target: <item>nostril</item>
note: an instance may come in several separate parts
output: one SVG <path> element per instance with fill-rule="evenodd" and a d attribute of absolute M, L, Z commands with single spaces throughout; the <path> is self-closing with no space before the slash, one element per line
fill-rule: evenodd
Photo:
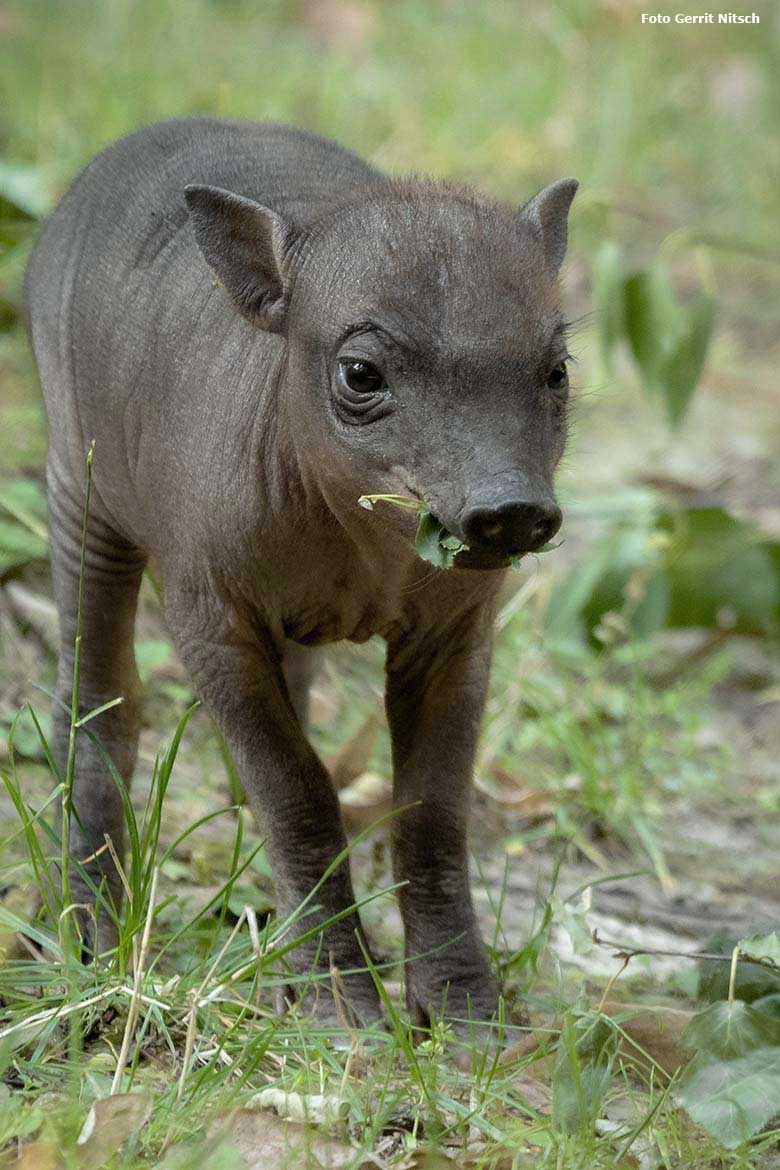
<path fill-rule="evenodd" d="M 540 519 L 534 524 L 531 536 L 534 547 L 540 547 L 547 543 L 553 537 L 560 527 L 561 519 L 560 512 L 557 511 L 553 514 L 547 515 Z"/>
<path fill-rule="evenodd" d="M 493 508 L 475 508 L 463 518 L 463 528 L 467 543 L 477 546 L 485 544 L 510 554 L 535 551 L 544 546 L 559 528 L 561 521 L 561 510 L 552 503 L 533 502 L 525 500 L 514 500 L 504 502 Z"/>
<path fill-rule="evenodd" d="M 534 535 L 534 548 L 540 548 L 550 541 L 560 528 L 562 521 L 562 514 L 559 508 L 554 506 L 547 509 L 544 514 L 540 517 L 535 526 Z"/>
<path fill-rule="evenodd" d="M 495 509 L 476 509 L 465 517 L 463 523 L 464 533 L 468 543 L 477 545 L 484 544 L 498 544 L 503 540 L 505 527 L 504 518 Z"/>

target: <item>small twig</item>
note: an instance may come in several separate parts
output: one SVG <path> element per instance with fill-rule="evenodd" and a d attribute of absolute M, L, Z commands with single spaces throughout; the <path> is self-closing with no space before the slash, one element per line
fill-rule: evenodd
<path fill-rule="evenodd" d="M 731 964 L 734 960 L 732 952 L 727 954 L 699 951 L 688 951 L 654 948 L 635 948 L 600 937 L 595 929 L 592 936 L 594 944 L 613 949 L 616 953 L 616 958 L 629 959 L 639 956 L 673 957 L 687 959 L 694 961 L 717 961 Z M 780 966 L 771 960 L 752 956 L 740 951 L 739 956 L 739 961 L 760 966 L 775 973 L 780 975 Z"/>
<path fill-rule="evenodd" d="M 118 1092 L 127 1062 L 131 1039 L 135 1029 L 140 1011 L 141 999 L 141 987 L 148 953 L 152 922 L 154 915 L 157 887 L 159 875 L 159 867 L 155 866 L 152 875 L 148 910 L 143 932 L 138 960 L 134 972 L 133 992 L 128 1012 L 128 1016 L 119 1056 L 110 1091 L 111 1096 Z"/>
<path fill-rule="evenodd" d="M 349 1002 L 341 973 L 334 960 L 332 949 L 329 953 L 329 973 L 336 1014 L 341 1027 L 350 1035 L 351 1045 L 355 1045 L 357 1041 L 354 1027 L 350 1022 L 346 1012 Z"/>
<path fill-rule="evenodd" d="M 63 1018 L 109 998 L 116 993 L 117 988 L 111 987 L 93 996 L 79 1001 L 66 1007 L 55 1007 L 33 1015 L 0 1031 L 0 1041 L 11 1035 L 28 1028 L 33 1027 L 38 1024 L 44 1024 L 55 1018 Z"/>
<path fill-rule="evenodd" d="M 188 1017 L 184 1051 L 182 1059 L 182 1065 L 177 1090 L 176 1098 L 177 1102 L 181 1101 L 185 1088 L 187 1073 L 195 1043 L 197 1024 L 197 1010 L 198 995 L 191 996 L 191 1009 Z"/>
<path fill-rule="evenodd" d="M 608 981 L 602 996 L 597 1010 L 599 1015 L 603 1013 L 610 993 L 615 983 L 627 968 L 633 956 L 625 953 L 622 957 L 622 961 L 621 965 Z"/>
<path fill-rule="evenodd" d="M 126 895 L 129 904 L 132 900 L 132 891 L 128 880 L 110 835 L 104 833 L 105 847 L 109 853 L 113 861 Z"/>
<path fill-rule="evenodd" d="M 204 997 L 203 993 L 207 985 L 238 933 L 243 924 L 246 912 L 244 907 L 231 933 L 215 959 L 196 993 L 194 1005 L 191 1009 L 190 1014 L 194 1013 L 197 1007 L 207 1005 L 213 998 L 224 990 L 229 983 L 238 976 L 237 972 L 229 979 L 220 983 Z M 252 968 L 253 962 L 245 965 L 241 970 L 243 974 Z"/>

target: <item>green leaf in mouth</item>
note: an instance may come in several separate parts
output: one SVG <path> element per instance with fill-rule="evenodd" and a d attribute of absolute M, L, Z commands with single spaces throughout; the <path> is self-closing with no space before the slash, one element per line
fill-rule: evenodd
<path fill-rule="evenodd" d="M 373 510 L 375 503 L 381 502 L 405 509 L 417 511 L 419 519 L 415 540 L 415 546 L 418 556 L 423 560 L 440 568 L 447 569 L 453 567 L 456 557 L 460 552 L 468 551 L 469 546 L 447 530 L 444 526 L 426 507 L 424 501 L 409 497 L 391 493 L 376 493 L 359 496 L 358 505 L 368 510 Z M 519 554 L 508 558 L 514 571 L 519 572 L 524 554 Z M 536 555 L 550 551 L 560 546 L 562 542 L 550 543 L 535 551 Z"/>
<path fill-rule="evenodd" d="M 443 569 L 451 568 L 458 553 L 468 548 L 459 538 L 449 532 L 430 512 L 422 500 L 396 494 L 363 494 L 358 500 L 359 505 L 372 511 L 376 502 L 381 502 L 418 512 L 418 525 L 415 540 L 415 546 L 418 556 L 425 561 Z"/>
<path fill-rule="evenodd" d="M 418 524 L 415 545 L 418 556 L 425 561 L 444 569 L 451 568 L 458 553 L 469 548 L 462 541 L 451 533 L 428 511 L 421 511 Z"/>

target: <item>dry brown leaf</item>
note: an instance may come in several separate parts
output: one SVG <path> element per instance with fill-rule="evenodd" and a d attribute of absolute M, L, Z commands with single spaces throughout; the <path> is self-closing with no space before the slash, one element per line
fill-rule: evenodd
<path fill-rule="evenodd" d="M 467 1164 L 461 1161 L 456 1162 L 454 1158 L 440 1150 L 422 1147 L 418 1147 L 410 1156 L 408 1160 L 402 1161 L 401 1166 L 410 1170 L 452 1170 L 456 1164 L 462 1166 Z"/>
<path fill-rule="evenodd" d="M 640 1063 L 648 1064 L 634 1044 L 645 1051 L 659 1067 L 670 1076 L 687 1063 L 690 1055 L 683 1050 L 681 1042 L 682 1034 L 694 1013 L 677 1008 L 610 1001 L 605 1003 L 602 1009 L 606 1015 L 619 1018 L 620 1026 L 635 1044 L 623 1043 L 623 1051 L 625 1055 Z"/>
<path fill-rule="evenodd" d="M 1 1163 L 3 1170 L 41 1170 L 58 1170 L 59 1164 L 59 1150 L 57 1146 L 51 1143 L 43 1141 L 34 1141 L 21 1147 L 18 1158 L 11 1161 Z"/>
<path fill-rule="evenodd" d="M 529 1030 L 514 1044 L 506 1048 L 501 1054 L 498 1064 L 505 1066 L 517 1063 L 534 1054 L 544 1041 L 549 1039 L 549 1031 L 543 1031 Z"/>
<path fill-rule="evenodd" d="M 521 1097 L 524 1103 L 544 1116 L 549 1116 L 552 1111 L 552 1089 L 550 1085 L 546 1084 L 528 1070 L 524 1070 L 510 1077 L 510 1082 L 514 1091 Z"/>
<path fill-rule="evenodd" d="M 393 806 L 391 787 L 386 779 L 375 773 L 366 772 L 361 775 L 347 788 L 341 791 L 340 798 L 343 821 L 350 833 L 360 832 L 391 811 Z"/>
<path fill-rule="evenodd" d="M 272 1113 L 255 1110 L 240 1109 L 224 1124 L 224 1135 L 239 1152 L 248 1170 L 338 1170 L 354 1159 L 356 1151 L 354 1147 L 302 1123 L 284 1120 Z"/>
<path fill-rule="evenodd" d="M 78 1165 L 86 1170 L 97 1170 L 145 1125 L 151 1113 L 153 1101 L 150 1093 L 127 1093 L 112 1096 L 96 1101 L 90 1110 L 78 1139 Z"/>
<path fill-rule="evenodd" d="M 328 766 L 333 783 L 337 789 L 342 789 L 353 783 L 359 776 L 367 770 L 375 745 L 379 727 L 378 713 L 372 711 L 354 735 L 341 746 L 328 762 Z"/>
<path fill-rule="evenodd" d="M 543 820 L 552 815 L 554 807 L 549 795 L 542 790 L 529 788 L 520 778 L 514 776 L 502 768 L 495 766 L 489 771 L 494 784 L 490 794 L 497 803 L 510 809 L 529 821 Z"/>

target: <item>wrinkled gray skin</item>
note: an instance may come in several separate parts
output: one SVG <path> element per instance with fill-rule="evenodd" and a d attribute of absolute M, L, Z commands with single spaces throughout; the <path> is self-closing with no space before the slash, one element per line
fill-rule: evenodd
<path fill-rule="evenodd" d="M 387 642 L 386 707 L 392 739 L 396 805 L 415 805 L 394 820 L 393 849 L 408 956 L 443 948 L 406 966 L 408 1006 L 419 1024 L 445 1003 L 448 1016 L 489 1020 L 498 994 L 478 931 L 466 872 L 469 788 L 488 675 L 493 611 L 508 555 L 543 545 L 560 523 L 551 480 L 564 446 L 566 387 L 550 374 L 567 357 L 557 284 L 574 181 L 555 183 L 519 212 L 434 182 L 390 180 L 339 146 L 290 127 L 196 119 L 154 125 L 109 147 L 82 173 L 54 212 L 31 259 L 27 281 L 29 324 L 50 420 L 48 479 L 54 584 L 62 635 L 57 695 L 70 706 L 86 449 L 96 439 L 88 545 L 80 704 L 85 712 L 121 694 L 125 701 L 91 723 L 129 785 L 136 755 L 140 699 L 132 630 L 141 575 L 149 564 L 162 584 L 167 621 L 182 660 L 223 733 L 269 845 L 282 914 L 300 903 L 345 844 L 334 787 L 303 732 L 312 646 L 379 635 Z M 122 802 L 100 756 L 82 732 L 75 774 L 73 856 L 90 859 L 108 835 L 123 848 Z M 417 495 L 469 548 L 449 571 L 434 569 L 414 555 L 415 515 L 381 504 L 367 513 L 357 497 L 378 491 Z M 333 963 L 344 972 L 364 967 L 354 912 L 290 955 L 298 973 Z M 354 892 L 346 862 L 323 884 L 306 928 L 352 905 Z M 356 1021 L 380 1019 L 379 999 L 369 973 L 342 979 Z M 384 377 L 379 392 L 355 394 L 342 381 L 345 358 L 373 363 Z M 119 879 L 105 850 L 84 868 L 120 902 Z M 64 766 L 68 719 L 56 710 L 55 757 Z M 325 983 L 316 998 L 319 1017 L 332 1020 L 335 1006 Z M 103 913 L 96 946 L 111 946 L 111 926 Z M 77 878 L 73 901 L 90 901 L 89 889 Z"/>

